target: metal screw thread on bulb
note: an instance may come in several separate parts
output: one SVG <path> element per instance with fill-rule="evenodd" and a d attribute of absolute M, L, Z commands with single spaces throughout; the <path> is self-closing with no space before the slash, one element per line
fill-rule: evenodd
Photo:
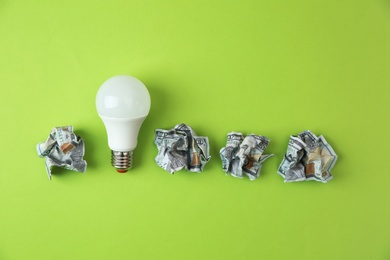
<path fill-rule="evenodd" d="M 116 168 L 117 172 L 122 173 L 128 172 L 126 171 L 131 168 L 132 168 L 133 156 L 133 151 L 123 152 L 117 151 L 113 151 L 112 149 L 111 154 L 111 162 L 112 166 Z"/>

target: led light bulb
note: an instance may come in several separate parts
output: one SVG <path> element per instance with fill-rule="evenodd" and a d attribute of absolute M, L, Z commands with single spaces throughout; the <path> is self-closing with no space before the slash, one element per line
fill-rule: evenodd
<path fill-rule="evenodd" d="M 104 124 L 107 132 L 108 144 L 112 152 L 111 164 L 115 167 L 118 172 L 124 173 L 132 167 L 133 151 L 137 145 L 137 140 L 139 131 L 142 124 L 149 112 L 151 102 L 149 92 L 143 83 L 137 79 L 133 77 L 125 75 L 120 75 L 107 79 L 98 90 L 96 98 L 96 109 Z"/>

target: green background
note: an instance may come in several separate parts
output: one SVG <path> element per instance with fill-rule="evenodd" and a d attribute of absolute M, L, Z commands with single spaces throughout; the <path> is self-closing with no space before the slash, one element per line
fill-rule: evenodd
<path fill-rule="evenodd" d="M 38 1 L 0 0 L 0 114 L 1 118 L 0 155 L 0 259 L 386 259 L 390 259 L 389 154 L 390 2 L 382 0 L 278 1 L 147 1 L 141 0 L 123 1 Z M 119 74 L 133 75 L 145 83 L 151 93 L 152 109 L 140 132 L 138 146 L 134 153 L 134 169 L 121 176 L 111 166 L 105 129 L 95 110 L 95 95 L 100 85 L 108 78 Z M 340 157 L 333 170 L 334 180 L 327 184 L 309 182 L 285 184 L 276 171 L 285 153 L 289 136 L 307 129 L 325 136 Z M 212 157 L 201 175 L 182 171 L 172 175 L 157 166 L 154 160 L 158 150 L 153 143 L 155 128 L 169 129 L 182 122 L 191 126 L 197 134 L 209 137 Z M 272 139 L 266 152 L 277 154 L 264 163 L 261 177 L 254 181 L 224 176 L 218 150 L 226 144 L 226 134 L 231 131 L 261 134 Z M 43 160 L 36 155 L 36 143 L 45 141 L 54 126 L 73 125 L 76 133 L 86 141 L 87 173 L 56 170 L 51 182 L 47 177 Z"/>

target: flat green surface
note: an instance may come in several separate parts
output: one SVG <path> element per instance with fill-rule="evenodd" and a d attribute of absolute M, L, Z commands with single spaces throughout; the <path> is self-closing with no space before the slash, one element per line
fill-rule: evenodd
<path fill-rule="evenodd" d="M 127 1 L 38 1 L 0 0 L 0 115 L 1 119 L 0 156 L 0 259 L 329 259 L 390 259 L 389 159 L 390 5 L 388 0 L 274 1 L 145 1 L 141 0 Z M 116 174 L 109 162 L 110 155 L 104 127 L 95 110 L 95 95 L 100 85 L 108 78 L 119 74 L 133 75 L 145 83 L 151 93 L 152 109 L 141 130 L 133 169 L 125 175 Z M 285 184 L 276 171 L 286 149 L 289 136 L 307 129 L 325 136 L 340 157 L 333 171 L 334 180 L 327 184 L 312 182 Z M 212 158 L 201 175 L 182 171 L 172 175 L 158 167 L 154 161 L 157 151 L 153 141 L 155 128 L 168 129 L 181 122 L 191 125 L 198 135 L 209 136 Z M 261 134 L 272 139 L 266 153 L 277 154 L 264 163 L 261 177 L 253 182 L 224 175 L 218 153 L 230 131 Z M 47 177 L 43 160 L 36 155 L 35 145 L 45 140 L 54 126 L 73 125 L 76 133 L 86 140 L 87 173 L 56 171 L 51 182 Z"/>

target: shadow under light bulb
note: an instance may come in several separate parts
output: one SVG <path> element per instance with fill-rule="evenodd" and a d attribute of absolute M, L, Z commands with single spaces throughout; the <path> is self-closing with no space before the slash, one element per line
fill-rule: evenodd
<path fill-rule="evenodd" d="M 107 132 L 108 144 L 112 152 L 111 163 L 119 173 L 124 173 L 132 167 L 133 151 L 137 145 L 137 140 L 139 131 L 142 124 L 149 112 L 151 102 L 149 92 L 143 83 L 139 80 L 133 77 L 125 75 L 118 75 L 110 78 L 103 83 L 97 92 L 96 101 L 96 109 L 104 124 Z"/>

